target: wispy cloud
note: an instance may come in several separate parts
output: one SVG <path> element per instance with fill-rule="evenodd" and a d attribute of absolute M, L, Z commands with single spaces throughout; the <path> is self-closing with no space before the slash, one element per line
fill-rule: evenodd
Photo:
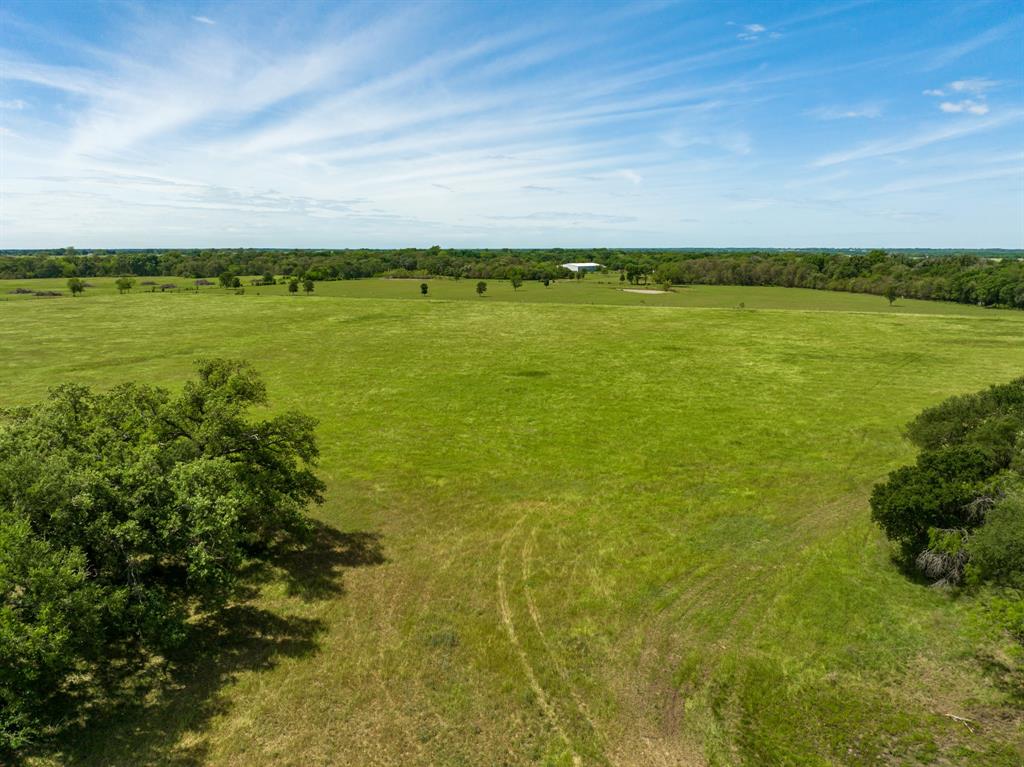
<path fill-rule="evenodd" d="M 954 91 L 958 92 L 977 93 L 982 93 L 996 87 L 999 83 L 993 80 L 982 78 L 973 78 L 969 79 L 958 80 L 951 83 L 949 87 Z"/>
<path fill-rule="evenodd" d="M 809 110 L 807 114 L 820 120 L 832 120 L 864 118 L 869 119 L 880 117 L 883 111 L 880 104 L 864 104 L 853 107 L 819 107 Z"/>
<path fill-rule="evenodd" d="M 551 6 L 497 23 L 492 6 L 338 4 L 199 6 L 212 15 L 194 17 L 158 3 L 139 13 L 115 4 L 84 28 L 74 15 L 23 21 L 1 52 L 4 211 L 3 244 L 43 243 L 154 244 L 413 244 L 425 237 L 448 244 L 657 244 L 697 239 L 705 244 L 749 236 L 751 243 L 856 230 L 868 212 L 838 203 L 879 187 L 895 197 L 917 192 L 891 186 L 885 170 L 898 165 L 912 178 L 925 177 L 926 154 L 913 150 L 946 141 L 963 141 L 936 175 L 953 178 L 974 172 L 969 148 L 1005 149 L 1023 105 L 1009 86 L 1015 74 L 998 62 L 922 82 L 918 69 L 936 50 L 911 50 L 884 35 L 852 40 L 851 24 L 870 28 L 877 4 L 855 2 L 788 17 L 767 4 L 757 22 L 727 24 L 727 9 L 712 5 L 698 18 L 671 3 L 608 9 L 582 15 Z M 907 131 L 906 92 L 927 88 L 937 122 Z M 913 200 L 883 199 L 872 210 L 929 212 Z M 945 34 L 946 41 L 967 37 L 993 28 L 978 21 Z M 940 237 L 938 227 L 914 230 L 909 217 L 902 232 Z M 935 198 L 936 211 L 959 210 L 950 197 Z M 785 34 L 769 58 L 761 44 Z M 681 211 L 697 211 L 700 219 L 680 219 Z M 32 15 L 29 3 L 15 13 Z"/>
<path fill-rule="evenodd" d="M 1012 33 L 1018 32 L 1024 25 L 1024 19 L 1019 15 L 958 43 L 945 47 L 932 57 L 925 67 L 926 70 L 940 69 L 975 51 L 996 43 Z"/>
<path fill-rule="evenodd" d="M 863 144 L 855 148 L 829 154 L 818 159 L 812 164 L 816 167 L 825 167 L 855 161 L 900 154 L 922 148 L 937 143 L 958 139 L 978 133 L 988 131 L 1010 123 L 1020 122 L 1024 117 L 1024 110 L 1015 110 L 985 120 L 965 122 L 958 122 L 952 125 L 925 128 L 917 133 Z"/>
<path fill-rule="evenodd" d="M 978 101 L 969 99 L 956 102 L 943 102 L 939 104 L 941 111 L 948 113 L 968 113 L 976 115 L 985 115 L 990 111 L 988 105 Z"/>
<path fill-rule="evenodd" d="M 756 40 L 768 30 L 764 25 L 756 23 L 743 25 L 741 32 L 737 34 L 737 38 L 743 40 Z"/>

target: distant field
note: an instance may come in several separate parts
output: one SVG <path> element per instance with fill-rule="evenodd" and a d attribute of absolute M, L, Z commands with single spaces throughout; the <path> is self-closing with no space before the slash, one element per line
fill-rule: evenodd
<path fill-rule="evenodd" d="M 254 627 L 241 620 L 186 667 L 154 670 L 165 691 L 99 711 L 87 729 L 67 734 L 60 753 L 37 763 L 84 765 L 880 765 L 934 764 L 1018 767 L 1024 759 L 1024 711 L 1013 678 L 1000 673 L 1000 648 L 984 637 L 970 605 L 910 582 L 893 568 L 883 536 L 869 522 L 867 497 L 873 483 L 912 456 L 899 431 L 923 406 L 1024 373 L 1024 313 L 866 296 L 773 288 L 693 287 L 655 296 L 622 293 L 616 283 L 591 279 L 545 287 L 491 282 L 486 299 L 474 295 L 475 280 L 430 280 L 430 299 L 419 297 L 419 280 L 317 283 L 314 296 L 283 295 L 284 287 L 120 296 L 101 278 L 82 298 L 0 300 L 0 406 L 33 402 L 53 383 L 72 380 L 103 387 L 128 379 L 176 386 L 201 354 L 245 357 L 266 377 L 273 405 L 317 415 L 328 501 L 315 515 L 349 536 L 348 549 L 319 549 L 303 562 L 302 582 L 263 573 L 250 603 L 278 617 Z M 386 561 L 376 564 L 357 550 L 377 540 Z M 0 297 L 20 284 L 0 282 Z"/>
<path fill-rule="evenodd" d="M 935 314 L 991 317 L 1006 311 L 955 303 L 901 299 L 891 306 L 882 296 L 792 288 L 729 286 L 684 286 L 662 294 L 637 294 L 622 289 L 658 290 L 657 284 L 634 286 L 619 281 L 617 276 L 592 275 L 583 280 L 553 282 L 548 288 L 537 282 L 528 282 L 516 290 L 505 280 L 486 280 L 488 288 L 483 298 L 476 295 L 474 279 L 369 279 L 316 282 L 313 295 L 352 298 L 396 298 L 422 301 L 431 300 L 512 301 L 530 303 L 557 303 L 710 308 L 737 308 L 742 302 L 747 309 L 775 309 L 862 312 L 882 312 L 900 314 Z M 11 293 L 15 288 L 62 291 L 69 297 L 64 279 L 39 279 L 35 280 L 0 280 L 0 300 L 55 300 Z M 286 284 L 253 287 L 248 284 L 252 277 L 244 277 L 245 296 L 286 296 L 299 300 L 307 297 L 301 292 L 296 296 L 290 296 Z M 87 278 L 91 286 L 80 298 L 117 294 L 113 278 Z M 193 287 L 193 279 L 173 277 L 143 278 L 160 284 L 173 284 L 182 290 Z M 200 287 L 200 296 L 230 292 L 218 287 Z M 149 292 L 153 286 L 144 286 L 137 283 L 131 294 Z M 428 296 L 423 298 L 419 286 L 425 281 L 428 285 Z M 1022 315 L 1018 310 L 1010 315 Z"/>

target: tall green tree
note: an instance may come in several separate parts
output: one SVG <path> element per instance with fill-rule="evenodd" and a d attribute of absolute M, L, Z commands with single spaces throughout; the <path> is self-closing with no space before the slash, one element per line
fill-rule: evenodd
<path fill-rule="evenodd" d="M 263 557 L 277 542 L 301 538 L 309 528 L 303 509 L 322 500 L 324 485 L 314 473 L 318 455 L 312 418 L 290 411 L 266 420 L 253 420 L 247 411 L 266 405 L 266 389 L 252 367 L 235 360 L 200 361 L 195 378 L 186 382 L 180 393 L 138 384 L 125 384 L 100 394 L 80 385 L 58 385 L 40 405 L 7 411 L 0 420 L 0 750 L 19 747 L 39 724 L 47 701 L 58 695 L 68 679 L 129 648 L 161 651 L 185 641 L 189 616 L 223 607 L 247 560 Z"/>

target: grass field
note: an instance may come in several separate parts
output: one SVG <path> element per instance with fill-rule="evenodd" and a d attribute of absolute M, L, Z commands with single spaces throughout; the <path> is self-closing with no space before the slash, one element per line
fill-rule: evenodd
<path fill-rule="evenodd" d="M 687 286 L 656 294 L 633 293 L 629 290 L 659 290 L 658 285 L 631 286 L 618 280 L 617 275 L 591 275 L 581 281 L 557 281 L 546 287 L 536 282 L 528 282 L 516 291 L 507 280 L 486 280 L 488 289 L 483 299 L 474 293 L 477 280 L 429 279 L 364 279 L 315 283 L 314 296 L 375 299 L 506 301 L 538 303 L 707 308 L 736 308 L 742 303 L 746 309 L 768 309 L 929 314 L 986 317 L 1001 315 L 1003 311 L 970 305 L 903 299 L 890 306 L 881 296 L 793 288 L 712 286 Z M 64 279 L 37 279 L 33 280 L 0 280 L 0 300 L 59 300 L 11 293 L 17 289 L 61 291 L 70 298 Z M 285 282 L 270 286 L 250 286 L 251 277 L 242 278 L 248 295 L 306 298 L 304 293 L 290 297 Z M 117 294 L 113 278 L 88 278 L 90 286 L 81 298 Z M 176 277 L 152 277 L 147 279 L 159 284 L 173 284 L 183 291 L 193 286 L 193 279 Z M 200 287 L 200 294 L 224 294 L 224 289 L 214 286 Z M 132 295 L 151 291 L 153 286 L 143 286 L 139 277 Z M 428 285 L 428 297 L 421 296 L 419 285 L 425 281 Z"/>
<path fill-rule="evenodd" d="M 883 537 L 869 522 L 867 497 L 873 483 L 913 456 L 899 429 L 925 405 L 1022 374 L 1024 367 L 1024 314 L 904 300 L 891 307 L 880 297 L 767 288 L 688 288 L 658 296 L 623 293 L 590 277 L 581 284 L 527 285 L 517 293 L 493 280 L 484 300 L 472 294 L 474 281 L 431 281 L 431 299 L 418 296 L 418 280 L 318 283 L 314 296 L 286 296 L 280 288 L 117 296 L 102 279 L 81 298 L 0 301 L 0 390 L 4 406 L 35 401 L 55 382 L 72 380 L 103 387 L 128 379 L 177 386 L 201 354 L 246 357 L 264 374 L 275 408 L 298 408 L 317 416 L 328 501 L 314 512 L 325 526 L 311 554 L 252 575 L 250 598 L 199 636 L 189 656 L 152 670 L 157 691 L 101 706 L 38 764 L 159 765 L 1019 765 L 1024 759 L 1024 703 L 1020 683 L 970 604 L 911 582 L 895 570 Z"/>

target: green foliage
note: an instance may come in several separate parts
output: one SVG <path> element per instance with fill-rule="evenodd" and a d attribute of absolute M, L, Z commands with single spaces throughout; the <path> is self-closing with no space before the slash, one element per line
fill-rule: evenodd
<path fill-rule="evenodd" d="M 910 553 L 914 553 L 927 543 L 930 528 L 974 528 L 980 521 L 969 505 L 979 496 L 985 481 L 1003 467 L 991 453 L 974 446 L 955 445 L 921 453 L 915 466 L 902 467 L 889 475 L 888 481 L 875 487 L 870 500 L 873 518 L 883 529 L 890 539 L 900 542 Z"/>
<path fill-rule="evenodd" d="M 77 277 L 72 277 L 67 280 L 68 288 L 74 297 L 85 291 L 85 281 Z"/>
<path fill-rule="evenodd" d="M 1019 449 L 1018 442 L 1024 430 L 1024 378 L 1019 378 L 1006 384 L 993 386 L 984 391 L 950 398 L 936 406 L 924 411 L 907 426 L 907 436 L 919 448 L 926 451 L 953 445 L 975 445 L 998 454 L 1001 462 L 1010 465 Z"/>
<path fill-rule="evenodd" d="M 314 281 L 308 277 L 303 280 L 303 289 L 306 294 L 311 294 L 314 290 Z"/>
<path fill-rule="evenodd" d="M 322 501 L 323 484 L 311 471 L 317 459 L 313 420 L 293 411 L 260 422 L 246 418 L 249 408 L 266 404 L 265 386 L 247 364 L 226 359 L 198 362 L 198 375 L 175 396 L 163 389 L 127 383 L 101 394 L 74 384 L 55 387 L 43 403 L 6 412 L 0 426 L 0 699 L 4 712 L 0 744 L 15 748 L 31 731 L 34 719 L 72 671 L 85 669 L 122 647 L 163 650 L 183 642 L 189 615 L 223 607 L 246 559 L 259 556 L 280 539 L 302 536 L 308 527 L 303 512 L 308 503 Z"/>
<path fill-rule="evenodd" d="M 299 286 L 299 282 L 297 278 L 292 278 L 288 284 L 288 289 L 289 293 L 294 294 L 298 293 Z"/>
<path fill-rule="evenodd" d="M 1008 511 L 989 510 L 994 500 L 1005 494 L 1005 486 L 1014 484 L 1024 464 L 1022 453 L 1024 429 L 1024 377 L 980 392 L 951 398 L 922 412 L 907 428 L 907 437 L 922 450 L 914 466 L 903 467 L 891 473 L 887 481 L 875 486 L 871 498 L 872 516 L 891 539 L 900 543 L 908 556 L 917 558 L 919 566 L 931 576 L 956 561 L 956 570 L 967 558 L 966 550 L 948 551 L 944 544 L 1012 513 Z M 976 571 L 981 579 L 993 579 L 1002 565 L 994 565 L 995 569 Z M 1012 498 L 998 505 L 1013 508 Z M 982 540 L 989 541 L 991 533 L 987 531 Z"/>
<path fill-rule="evenodd" d="M 225 271 L 220 274 L 218 278 L 220 283 L 223 288 L 229 288 L 234 286 L 235 276 L 229 271 Z"/>
<path fill-rule="evenodd" d="M 487 290 L 487 283 L 483 281 L 478 281 L 475 289 L 477 294 L 482 297 Z"/>
<path fill-rule="evenodd" d="M 968 545 L 970 560 L 967 577 L 973 582 L 989 582 L 1024 590 L 1024 488 L 1018 488 L 995 503 L 985 516 L 985 523 L 973 534 Z"/>
<path fill-rule="evenodd" d="M 115 281 L 115 285 L 119 293 L 129 292 L 133 288 L 135 283 L 135 278 L 128 276 L 122 276 Z"/>
<path fill-rule="evenodd" d="M 428 293 L 429 288 L 427 284 L 428 283 L 421 283 L 420 286 L 420 294 L 426 296 Z"/>

